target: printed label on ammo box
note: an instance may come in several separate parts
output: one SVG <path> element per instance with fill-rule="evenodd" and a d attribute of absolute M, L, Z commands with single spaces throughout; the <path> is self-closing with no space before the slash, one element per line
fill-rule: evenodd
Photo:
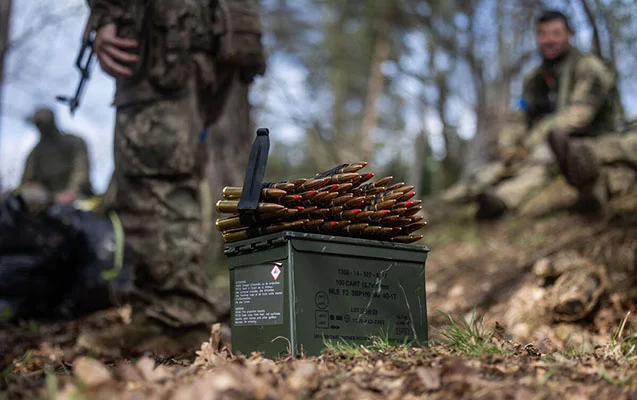
<path fill-rule="evenodd" d="M 234 326 L 257 325 L 274 325 L 283 324 L 284 296 L 284 271 L 282 263 L 267 263 L 258 265 L 238 268 L 234 271 L 235 280 L 234 289 L 235 293 L 234 302 L 234 314 L 233 318 Z"/>
<path fill-rule="evenodd" d="M 365 267 L 339 267 L 332 273 L 313 276 L 313 281 L 316 286 L 322 288 L 314 294 L 315 305 L 313 338 L 320 340 L 341 340 L 368 341 L 371 335 L 379 335 L 382 331 L 390 342 L 401 342 L 407 338 L 418 339 L 414 324 L 426 325 L 425 304 L 416 296 L 422 287 L 419 283 L 412 281 L 399 282 L 394 279 L 389 279 L 388 275 L 393 268 L 393 264 L 382 269 Z M 413 295 L 409 300 L 404 285 Z"/>

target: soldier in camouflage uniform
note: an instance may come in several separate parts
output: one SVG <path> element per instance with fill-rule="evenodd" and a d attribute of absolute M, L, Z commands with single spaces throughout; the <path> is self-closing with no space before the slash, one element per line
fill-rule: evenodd
<path fill-rule="evenodd" d="M 83 139 L 77 136 L 63 133 L 57 128 L 53 112 L 49 109 L 40 108 L 28 120 L 37 126 L 40 134 L 40 139 L 38 143 L 28 156 L 19 190 L 27 202 L 34 208 L 40 208 L 48 206 L 51 202 L 62 203 L 67 203 L 79 198 L 91 196 L 92 192 L 89 176 L 90 171 L 87 148 Z"/>
<path fill-rule="evenodd" d="M 547 11 L 537 19 L 536 37 L 543 60 L 542 65 L 533 70 L 524 80 L 522 107 L 525 114 L 527 130 L 516 130 L 517 134 L 502 135 L 500 142 L 501 153 L 505 164 L 515 164 L 526 159 L 526 155 L 546 143 L 550 146 L 557 165 L 569 184 L 576 188 L 579 194 L 578 209 L 585 211 L 598 211 L 606 201 L 606 193 L 600 171 L 600 160 L 591 144 L 591 138 L 613 132 L 616 124 L 618 103 L 614 75 L 599 58 L 589 54 L 583 54 L 569 44 L 573 33 L 566 17 L 558 11 Z M 499 216 L 506 208 L 513 208 L 504 196 L 499 196 L 496 189 L 488 189 L 479 198 L 479 205 L 486 216 Z"/>
<path fill-rule="evenodd" d="M 528 128 L 524 134 L 503 139 L 503 155 L 506 162 L 543 144 L 548 143 L 560 172 L 564 175 L 566 182 L 577 190 L 579 198 L 574 206 L 577 211 L 605 212 L 608 197 L 620 198 L 635 188 L 637 165 L 637 133 L 617 133 L 619 103 L 615 84 L 615 76 L 600 59 L 592 55 L 584 55 L 568 44 L 573 34 L 565 15 L 555 11 L 546 11 L 537 21 L 537 41 L 544 59 L 542 64 L 524 79 L 523 102 Z M 608 287 L 608 280 L 605 266 L 596 264 L 576 254 L 569 253 L 547 261 L 547 268 L 536 268 L 536 273 L 556 280 L 547 295 L 548 310 L 553 320 L 573 322 L 582 319 L 591 313 Z"/>
<path fill-rule="evenodd" d="M 195 348 L 206 338 L 211 324 L 227 313 L 216 306 L 209 279 L 201 265 L 203 238 L 199 187 L 202 157 L 196 157 L 202 129 L 218 117 L 223 102 L 216 87 L 215 57 L 218 51 L 213 28 L 218 12 L 217 2 L 212 0 L 92 0 L 92 16 L 97 32 L 95 48 L 102 69 L 117 79 L 114 104 L 117 108 L 114 144 L 116 196 L 115 207 L 121 218 L 129 243 L 139 258 L 136 267 L 136 285 L 139 290 L 133 302 L 133 322 L 126 327 L 109 332 L 84 334 L 78 340 L 80 345 L 98 351 L 107 352 L 119 349 L 171 353 Z"/>
<path fill-rule="evenodd" d="M 544 59 L 543 64 L 525 78 L 523 97 L 527 107 L 527 114 L 531 130 L 521 143 L 526 147 L 547 139 L 554 153 L 557 163 L 567 182 L 577 189 L 580 195 L 580 204 L 586 207 L 598 208 L 603 205 L 605 198 L 599 163 L 591 146 L 576 139 L 612 133 L 616 129 L 618 100 L 616 94 L 616 80 L 614 75 L 600 59 L 592 55 L 585 55 L 569 45 L 573 32 L 565 16 L 558 12 L 545 12 L 538 20 L 537 29 L 537 40 Z"/>

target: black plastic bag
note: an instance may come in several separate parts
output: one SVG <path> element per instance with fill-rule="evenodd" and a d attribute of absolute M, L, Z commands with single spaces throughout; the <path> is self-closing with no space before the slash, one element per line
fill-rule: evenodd
<path fill-rule="evenodd" d="M 78 210 L 70 206 L 54 206 L 45 214 L 31 214 L 18 196 L 9 196 L 0 209 L 0 321 L 34 318 L 44 320 L 71 319 L 80 317 L 96 311 L 123 304 L 131 291 L 133 279 L 130 251 L 125 247 L 122 230 L 118 228 L 116 214 L 106 218 L 89 211 Z"/>
<path fill-rule="evenodd" d="M 52 313 L 52 306 L 61 301 L 67 285 L 73 274 L 71 266 L 69 262 L 72 250 L 71 242 L 68 238 L 67 228 L 61 223 L 44 215 L 29 214 L 24 203 L 18 196 L 11 196 L 5 201 L 0 209 L 0 300 L 4 300 L 4 306 L 0 306 L 0 321 L 27 317 L 34 318 L 45 318 Z"/>
<path fill-rule="evenodd" d="M 71 284 L 57 310 L 64 318 L 73 318 L 96 311 L 123 304 L 127 299 L 133 287 L 133 273 L 130 249 L 125 247 L 123 232 L 116 214 L 112 213 L 107 217 L 103 217 L 92 212 L 79 210 L 69 207 L 54 207 L 49 211 L 49 215 L 68 224 L 73 243 L 73 250 L 70 261 L 76 267 Z"/>

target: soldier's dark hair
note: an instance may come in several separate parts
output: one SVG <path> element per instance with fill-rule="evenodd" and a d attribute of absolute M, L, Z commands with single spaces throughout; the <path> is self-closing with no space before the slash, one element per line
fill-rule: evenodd
<path fill-rule="evenodd" d="M 539 16 L 536 20 L 536 26 L 550 21 L 558 20 L 562 20 L 565 26 L 569 32 L 574 32 L 565 14 L 557 10 L 545 10 Z"/>

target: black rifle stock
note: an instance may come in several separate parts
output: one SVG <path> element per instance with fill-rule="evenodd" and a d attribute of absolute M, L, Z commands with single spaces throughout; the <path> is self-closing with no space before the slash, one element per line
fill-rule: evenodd
<path fill-rule="evenodd" d="M 93 46 L 95 41 L 96 33 L 92 28 L 91 18 L 89 16 L 82 39 L 82 44 L 75 63 L 76 68 L 80 71 L 80 79 L 75 93 L 73 97 L 67 96 L 56 96 L 56 99 L 61 102 L 69 104 L 71 116 L 78 107 L 86 85 L 86 83 L 90 77 L 91 68 L 95 58 L 95 54 Z"/>

